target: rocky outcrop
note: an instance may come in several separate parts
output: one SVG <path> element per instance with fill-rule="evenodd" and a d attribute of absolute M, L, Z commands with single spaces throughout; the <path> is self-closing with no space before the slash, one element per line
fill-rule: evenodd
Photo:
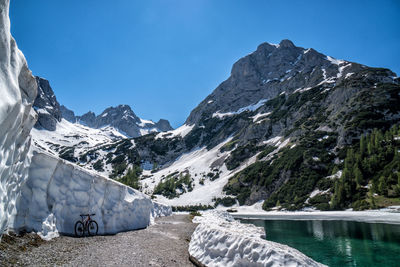
<path fill-rule="evenodd" d="M 35 125 L 35 128 L 40 129 L 45 129 L 53 132 L 56 128 L 57 122 L 60 122 L 62 117 L 60 106 L 52 89 L 48 80 L 40 77 L 36 77 L 36 81 L 38 85 L 38 93 L 33 106 L 35 110 L 38 114 L 38 119 Z"/>
<path fill-rule="evenodd" d="M 155 124 L 156 128 L 158 128 L 161 132 L 165 132 L 168 131 L 173 130 L 173 129 L 170 124 L 168 120 L 162 119 L 161 119 Z"/>
<path fill-rule="evenodd" d="M 229 112 L 235 112 L 244 107 L 255 104 L 261 100 L 273 98 L 284 92 L 288 94 L 298 90 L 305 90 L 321 84 L 328 87 L 339 83 L 354 73 L 358 73 L 366 67 L 359 64 L 333 58 L 322 54 L 311 48 L 305 49 L 301 47 L 296 47 L 290 40 L 282 40 L 279 45 L 275 45 L 267 43 L 260 44 L 256 51 L 242 58 L 235 63 L 232 68 L 230 77 L 222 83 L 193 110 L 186 121 L 189 125 L 200 122 L 202 118 L 206 118 L 211 116 L 216 112 L 224 113 Z M 392 72 L 387 70 L 386 82 L 391 82 L 390 76 L 397 76 Z"/>
<path fill-rule="evenodd" d="M 75 113 L 74 112 L 63 105 L 61 105 L 60 108 L 61 113 L 61 117 L 72 123 L 75 123 L 76 121 Z"/>
<path fill-rule="evenodd" d="M 89 127 L 94 128 L 96 127 L 96 116 L 94 112 L 89 111 L 81 116 L 76 117 L 77 121 L 78 122 L 84 125 Z"/>
<path fill-rule="evenodd" d="M 11 216 L 16 213 L 15 199 L 20 195 L 21 186 L 27 178 L 27 167 L 30 163 L 30 159 L 27 155 L 30 147 L 30 140 L 29 133 L 36 121 L 37 116 L 32 107 L 34 101 L 37 93 L 37 85 L 36 81 L 28 67 L 24 56 L 18 48 L 16 43 L 10 33 L 9 8 L 9 0 L 0 0 L 0 99 L 0 233 L 7 229 L 12 221 Z"/>

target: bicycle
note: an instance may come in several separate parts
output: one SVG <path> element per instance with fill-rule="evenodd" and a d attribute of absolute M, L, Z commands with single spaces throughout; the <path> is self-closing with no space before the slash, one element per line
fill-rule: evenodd
<path fill-rule="evenodd" d="M 80 214 L 80 215 L 82 219 L 81 221 L 77 221 L 75 224 L 74 231 L 75 229 L 75 236 L 80 237 L 81 237 L 84 235 L 85 231 L 87 231 L 89 236 L 92 236 L 97 235 L 98 231 L 98 225 L 96 221 L 91 219 L 91 216 L 95 216 L 95 214 Z M 84 218 L 87 217 L 86 219 Z"/>

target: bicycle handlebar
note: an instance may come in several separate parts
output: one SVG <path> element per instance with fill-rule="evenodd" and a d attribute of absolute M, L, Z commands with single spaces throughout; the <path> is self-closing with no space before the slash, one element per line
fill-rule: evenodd
<path fill-rule="evenodd" d="M 80 216 L 95 216 L 97 214 L 80 214 Z"/>

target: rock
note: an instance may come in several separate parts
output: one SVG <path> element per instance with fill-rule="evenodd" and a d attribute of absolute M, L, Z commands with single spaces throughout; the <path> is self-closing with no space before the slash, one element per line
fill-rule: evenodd
<path fill-rule="evenodd" d="M 162 119 L 160 119 L 155 125 L 161 132 L 165 132 L 168 131 L 173 130 L 173 129 L 170 124 L 168 120 Z"/>
<path fill-rule="evenodd" d="M 270 99 L 275 97 L 284 92 L 288 94 L 298 90 L 314 87 L 321 83 L 332 84 L 337 83 L 345 79 L 347 74 L 360 71 L 363 67 L 359 64 L 335 59 L 322 54 L 312 49 L 305 49 L 301 47 L 297 47 L 289 40 L 282 40 L 279 45 L 273 45 L 268 43 L 264 43 L 258 46 L 256 51 L 240 59 L 233 65 L 230 77 L 222 83 L 191 112 L 185 123 L 189 125 L 194 124 L 201 124 L 201 118 L 207 118 L 216 113 L 235 112 L 242 108 L 256 103 L 263 99 Z M 392 72 L 388 77 L 391 75 L 396 76 Z"/>
<path fill-rule="evenodd" d="M 90 112 L 85 113 L 84 115 L 80 116 L 77 117 L 77 121 L 82 124 L 92 128 L 96 128 L 96 116 L 94 112 L 88 111 Z"/>
<path fill-rule="evenodd" d="M 48 80 L 36 76 L 36 81 L 38 85 L 38 93 L 33 106 L 35 110 L 38 114 L 38 120 L 35 125 L 35 128 L 40 129 L 45 129 L 51 131 L 55 131 L 57 122 L 61 121 L 61 115 L 60 106 L 52 89 L 50 85 Z"/>
<path fill-rule="evenodd" d="M 60 108 L 62 118 L 66 119 L 67 120 L 72 123 L 75 123 L 77 119 L 73 111 L 68 109 L 68 108 L 63 105 L 61 105 Z"/>

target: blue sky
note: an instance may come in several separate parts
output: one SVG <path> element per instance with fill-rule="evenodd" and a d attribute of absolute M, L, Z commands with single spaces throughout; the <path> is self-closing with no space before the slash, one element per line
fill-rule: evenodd
<path fill-rule="evenodd" d="M 169 119 L 173 127 L 181 125 L 194 107 L 229 76 L 232 64 L 240 58 L 252 52 L 262 42 L 278 43 L 283 39 L 291 39 L 297 46 L 312 47 L 327 55 L 372 66 L 389 68 L 400 75 L 400 1 L 393 0 L 369 1 L 303 1 L 187 0 L 148 0 L 144 1 L 124 0 L 34 0 L 11 0 L 10 12 L 12 33 L 24 54 L 33 73 L 49 80 L 59 101 L 80 115 L 90 110 L 98 114 L 107 107 L 122 104 L 129 104 L 137 115 L 143 118 L 157 120 L 161 118 Z"/>

